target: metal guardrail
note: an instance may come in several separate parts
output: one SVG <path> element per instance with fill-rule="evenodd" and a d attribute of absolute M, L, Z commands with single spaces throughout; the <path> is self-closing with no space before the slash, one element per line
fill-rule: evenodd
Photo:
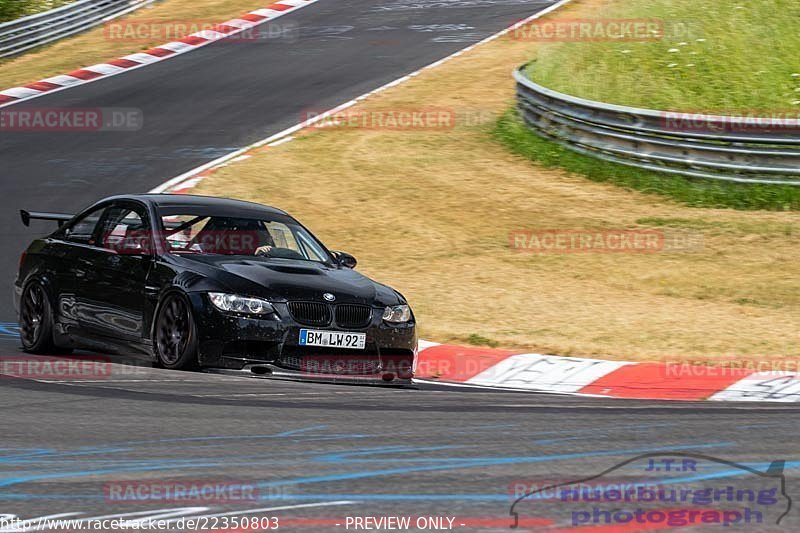
<path fill-rule="evenodd" d="M 650 110 L 607 104 L 570 96 L 538 85 L 525 75 L 526 65 L 514 72 L 519 110 L 526 124 L 540 135 L 577 152 L 608 161 L 650 170 L 694 177 L 745 183 L 779 184 L 800 186 L 800 120 L 781 117 L 735 117 Z"/>
<path fill-rule="evenodd" d="M 156 0 L 79 0 L 72 3 L 47 11 L 0 24 L 0 58 L 12 56 L 86 30 L 151 3 Z"/>

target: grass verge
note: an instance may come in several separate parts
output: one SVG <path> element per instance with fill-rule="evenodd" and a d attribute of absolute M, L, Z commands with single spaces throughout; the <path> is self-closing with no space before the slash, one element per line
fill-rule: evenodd
<path fill-rule="evenodd" d="M 81 34 L 0 62 L 0 89 L 21 85 L 150 48 L 184 36 L 171 34 L 164 37 L 165 33 L 176 31 L 179 25 L 206 24 L 199 29 L 204 29 L 212 23 L 218 23 L 270 4 L 273 0 L 167 0 L 142 8 L 125 17 L 114 19 L 113 24 L 129 24 L 138 31 L 135 38 L 113 38 L 103 25 Z M 245 42 L 231 46 L 247 46 Z"/>
<path fill-rule="evenodd" d="M 663 38 L 641 42 L 627 40 L 566 42 L 543 44 L 538 50 L 537 61 L 531 75 L 535 81 L 558 91 L 599 101 L 655 109 L 733 113 L 737 110 L 779 110 L 800 113 L 800 66 L 797 61 L 797 51 L 800 47 L 800 36 L 794 24 L 800 17 L 800 4 L 794 0 L 762 0 L 747 2 L 739 0 L 697 0 L 687 1 L 665 0 L 581 0 L 584 18 L 597 20 L 622 19 L 642 19 L 658 21 L 664 31 Z"/>
<path fill-rule="evenodd" d="M 499 119 L 493 132 L 494 137 L 514 152 L 549 168 L 559 167 L 584 176 L 594 181 L 611 183 L 644 192 L 670 197 L 694 207 L 733 208 L 747 210 L 800 210 L 800 187 L 773 185 L 740 184 L 720 181 L 697 179 L 649 171 L 605 161 L 577 153 L 539 136 L 526 127 L 515 111 L 509 111 Z"/>
<path fill-rule="evenodd" d="M 348 111 L 367 118 L 371 113 L 421 109 L 451 110 L 457 118 L 452 128 L 333 127 L 307 130 L 291 142 L 250 152 L 249 157 L 219 169 L 199 185 L 197 193 L 241 198 L 279 206 L 294 214 L 331 247 L 356 254 L 361 272 L 396 287 L 409 298 L 419 319 L 423 339 L 515 348 L 548 353 L 639 360 L 717 360 L 735 357 L 742 362 L 800 356 L 800 280 L 796 274 L 800 255 L 800 224 L 795 213 L 692 208 L 664 198 L 585 179 L 512 153 L 495 140 L 497 122 L 515 101 L 511 70 L 536 54 L 536 44 L 503 37 L 362 102 Z M 658 253 L 519 253 L 509 246 L 510 233 L 519 230 L 653 230 L 696 238 L 699 247 L 663 249 Z M 558 16 L 580 18 L 586 5 L 580 3 L 558 12 Z"/>

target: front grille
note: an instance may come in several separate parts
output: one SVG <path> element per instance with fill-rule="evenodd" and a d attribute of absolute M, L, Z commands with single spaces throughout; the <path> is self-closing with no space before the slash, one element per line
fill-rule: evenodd
<path fill-rule="evenodd" d="M 310 302 L 289 302 L 288 307 L 289 311 L 294 319 L 299 323 L 312 326 L 325 326 L 329 324 L 331 320 L 331 315 L 330 306 L 324 303 Z"/>
<path fill-rule="evenodd" d="M 370 322 L 372 310 L 369 306 L 345 304 L 336 305 L 335 316 L 336 323 L 339 327 L 346 328 L 365 328 Z"/>

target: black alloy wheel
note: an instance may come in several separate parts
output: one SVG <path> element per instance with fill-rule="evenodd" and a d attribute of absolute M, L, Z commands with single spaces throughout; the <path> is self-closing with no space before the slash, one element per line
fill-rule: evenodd
<path fill-rule="evenodd" d="M 172 294 L 167 296 L 160 307 L 155 328 L 155 341 L 154 346 L 159 363 L 166 368 L 173 369 L 185 369 L 194 367 L 197 363 L 196 350 L 197 343 L 195 325 L 189 304 L 184 296 L 177 294 Z"/>
<path fill-rule="evenodd" d="M 53 320 L 50 303 L 43 287 L 39 282 L 31 282 L 26 287 L 23 293 L 20 305 L 20 336 L 24 351 L 32 353 L 50 353 L 54 348 L 52 330 Z"/>

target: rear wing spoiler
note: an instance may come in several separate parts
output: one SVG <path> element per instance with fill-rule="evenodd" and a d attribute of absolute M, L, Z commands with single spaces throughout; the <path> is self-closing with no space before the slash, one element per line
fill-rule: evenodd
<path fill-rule="evenodd" d="M 29 226 L 31 219 L 42 220 L 55 220 L 60 228 L 65 222 L 66 222 L 72 219 L 74 215 L 55 213 L 31 212 L 24 210 L 20 210 L 20 214 L 22 222 L 25 226 Z"/>

